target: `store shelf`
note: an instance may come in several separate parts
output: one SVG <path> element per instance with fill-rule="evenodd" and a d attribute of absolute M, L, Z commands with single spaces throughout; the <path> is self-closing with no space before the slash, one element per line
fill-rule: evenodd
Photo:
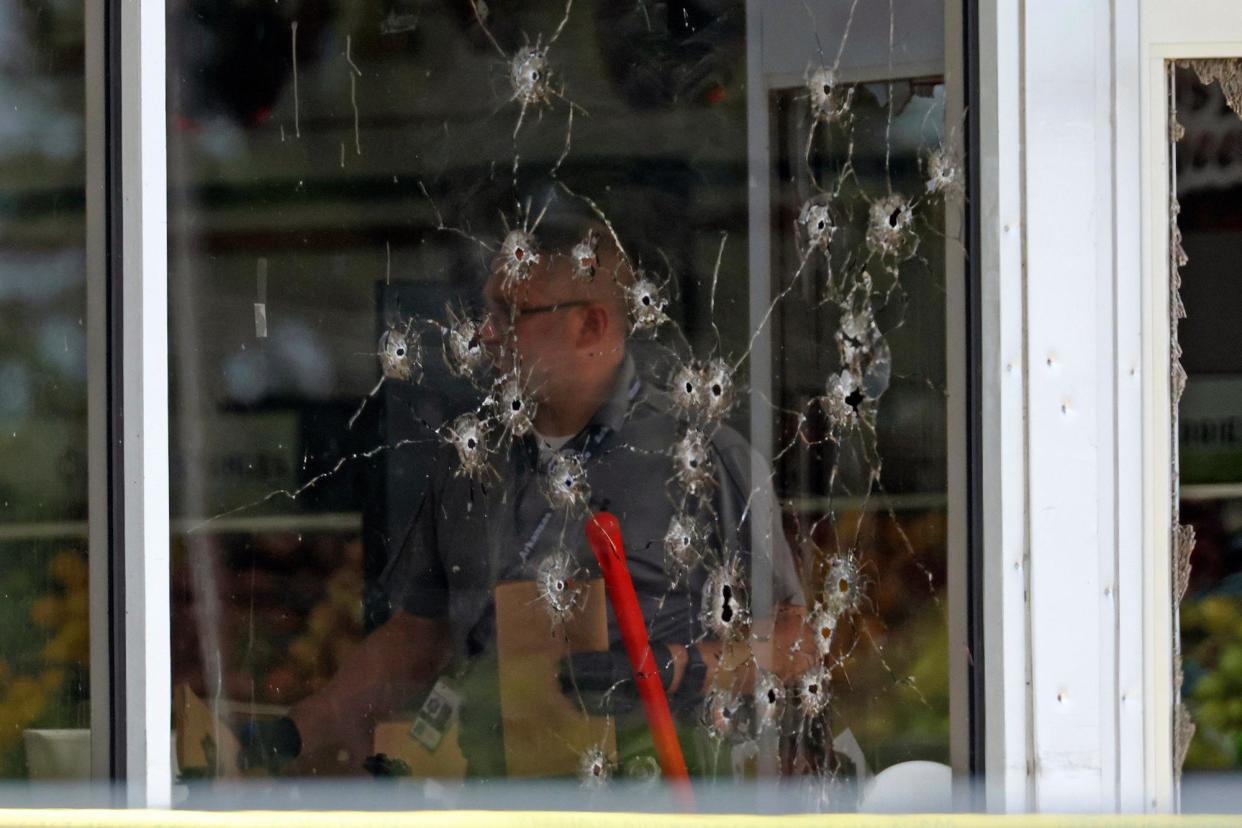
<path fill-rule="evenodd" d="M 356 532 L 361 530 L 362 516 L 357 512 L 334 512 L 283 515 L 233 516 L 212 520 L 205 518 L 180 518 L 172 521 L 171 526 L 173 534 L 185 534 L 192 531 L 198 534 L 281 532 Z M 0 542 L 58 539 L 74 539 L 85 540 L 87 536 L 87 521 L 49 521 L 16 523 L 0 525 Z"/>

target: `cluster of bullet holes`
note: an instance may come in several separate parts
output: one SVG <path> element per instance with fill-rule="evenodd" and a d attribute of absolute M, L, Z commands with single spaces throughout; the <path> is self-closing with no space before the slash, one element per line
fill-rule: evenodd
<path fill-rule="evenodd" d="M 798 265 L 752 332 L 751 347 L 779 302 L 811 271 L 826 274 L 823 294 L 840 312 L 835 336 L 840 366 L 824 379 L 822 395 L 812 401 L 829 423 L 828 441 L 864 440 L 868 460 L 879 467 L 876 421 L 893 374 L 891 349 L 877 319 L 873 271 L 895 279 L 919 248 L 918 214 L 928 200 L 960 198 L 964 186 L 960 150 L 951 136 L 922 159 L 925 185 L 917 195 L 890 191 L 869 199 L 863 244 L 840 231 L 845 221 L 841 181 L 811 180 L 815 192 L 800 205 L 792 230 L 798 246 Z M 700 566 L 706 570 L 699 607 L 703 634 L 729 643 L 746 642 L 754 632 L 747 572 L 740 556 L 707 527 L 713 523 L 717 466 L 711 438 L 746 392 L 736 378 L 752 351 L 739 356 L 675 354 L 666 389 L 681 424 L 680 437 L 666 449 L 674 472 L 666 487 L 677 508 L 663 538 L 664 564 L 671 587 L 684 586 Z M 809 668 L 788 683 L 747 656 L 757 678 L 745 694 L 724 686 L 709 688 L 698 720 L 718 745 L 750 745 L 769 734 L 820 745 L 814 728 L 826 729 L 835 685 L 846 657 L 835 645 L 844 620 L 866 610 L 868 581 L 863 561 L 852 551 L 816 554 L 811 563 L 818 576 L 808 600 L 804 636 L 793 646 L 813 650 Z M 488 323 L 512 330 L 515 319 L 493 321 L 447 305 L 442 319 L 407 319 L 392 323 L 379 339 L 377 354 L 381 377 L 369 400 L 383 383 L 420 383 L 426 357 L 423 338 L 439 336 L 441 358 L 449 373 L 474 383 L 483 403 L 430 431 L 453 451 L 456 475 L 481 482 L 498 477 L 494 464 L 513 442 L 531 433 L 538 400 L 523 379 L 512 341 L 499 346 L 505 368 L 492 377 L 481 334 Z M 565 153 L 569 153 L 574 112 L 586 112 L 568 97 L 567 80 L 556 69 L 554 48 L 573 10 L 570 0 L 555 31 L 508 53 L 491 32 L 491 10 L 480 0 L 468 0 L 477 23 L 506 65 L 515 106 L 513 170 L 519 168 L 516 140 L 529 114 L 562 105 L 567 113 Z M 491 254 L 507 291 L 529 280 L 548 254 L 540 243 L 540 220 L 529 203 L 518 207 L 515 227 L 504 220 L 498 245 L 442 223 L 439 229 L 467 236 Z M 805 155 L 809 166 L 814 144 L 850 127 L 857 86 L 839 81 L 840 51 L 834 63 L 807 67 L 804 95 L 809 100 Z M 676 322 L 670 317 L 669 283 L 629 259 L 607 216 L 598 213 L 634 277 L 624 290 L 631 335 L 655 341 Z M 571 552 L 563 547 L 537 564 L 537 596 L 553 624 L 566 623 L 584 608 L 584 574 Z M 591 497 L 582 455 L 560 450 L 542 464 L 540 492 L 552 509 L 585 518 Z M 569 252 L 574 278 L 587 283 L 601 277 L 599 232 L 591 229 Z M 620 767 L 602 744 L 582 753 L 578 774 L 584 787 L 606 786 Z M 623 769 L 628 780 L 656 779 L 658 768 L 649 757 Z M 848 163 L 840 176 L 854 175 Z"/>

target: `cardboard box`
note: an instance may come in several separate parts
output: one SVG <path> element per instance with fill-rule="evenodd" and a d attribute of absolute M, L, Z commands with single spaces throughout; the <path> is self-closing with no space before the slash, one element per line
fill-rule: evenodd
<path fill-rule="evenodd" d="M 585 585 L 585 602 L 569 620 L 555 625 L 543 608 L 534 582 L 525 581 L 501 583 L 495 590 L 500 693 L 506 768 L 510 778 L 577 775 L 581 754 L 592 746 L 600 746 L 608 756 L 616 756 L 615 735 L 610 718 L 590 716 L 563 694 L 557 677 L 560 660 L 571 652 L 608 650 L 607 607 L 603 580 L 597 578 Z"/>

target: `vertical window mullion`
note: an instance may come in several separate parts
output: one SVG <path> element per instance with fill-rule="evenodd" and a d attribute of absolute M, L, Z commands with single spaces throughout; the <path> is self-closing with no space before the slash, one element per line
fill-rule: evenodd
<path fill-rule="evenodd" d="M 109 95 L 107 6 L 103 2 L 85 5 L 86 215 L 88 418 L 88 513 L 89 617 L 97 622 L 90 638 L 91 774 L 94 779 L 111 779 L 114 767 L 112 741 L 114 723 L 111 666 L 111 626 L 97 621 L 111 618 L 111 542 L 110 465 L 111 428 L 110 373 L 111 365 L 108 308 L 109 284 L 109 204 L 107 122 L 107 100 Z"/>
<path fill-rule="evenodd" d="M 162 0 L 111 0 L 103 10 L 91 9 L 88 61 L 98 72 L 91 92 L 103 92 L 102 135 L 92 136 L 91 226 L 94 230 L 91 258 L 103 280 L 91 278 L 92 345 L 106 345 L 102 356 L 92 349 L 92 389 L 105 392 L 106 416 L 92 420 L 92 458 L 106 463 L 106 481 L 92 487 L 92 551 L 108 552 L 92 571 L 92 600 L 107 607 L 108 633 L 92 653 L 93 679 L 109 685 L 92 712 L 92 721 L 107 726 L 95 754 L 97 775 L 106 762 L 112 779 L 126 782 L 127 804 L 142 807 L 168 807 L 171 791 L 167 321 L 167 214 L 165 100 L 165 8 Z M 101 397 L 92 396 L 98 411 Z"/>

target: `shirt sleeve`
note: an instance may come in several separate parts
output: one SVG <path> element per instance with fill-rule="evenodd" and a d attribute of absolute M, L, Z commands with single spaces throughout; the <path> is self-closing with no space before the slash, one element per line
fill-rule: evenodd
<path fill-rule="evenodd" d="M 760 454 L 748 445 L 742 437 L 734 433 L 734 439 L 717 449 L 723 470 L 717 475 L 720 486 L 718 501 L 719 518 L 726 538 L 731 537 L 749 562 L 769 563 L 769 577 L 753 580 L 751 584 L 752 602 L 761 605 L 769 598 L 772 606 L 784 603 L 803 606 L 805 599 L 794 558 L 785 537 L 780 510 L 772 484 L 770 467 Z M 752 571 L 762 574 L 763 566 L 751 566 Z"/>
<path fill-rule="evenodd" d="M 438 545 L 436 520 L 437 486 L 433 484 L 424 493 L 395 558 L 395 566 L 387 578 L 393 587 L 392 602 L 406 611 L 423 617 L 442 617 L 447 615 L 449 603 L 449 586 Z"/>

